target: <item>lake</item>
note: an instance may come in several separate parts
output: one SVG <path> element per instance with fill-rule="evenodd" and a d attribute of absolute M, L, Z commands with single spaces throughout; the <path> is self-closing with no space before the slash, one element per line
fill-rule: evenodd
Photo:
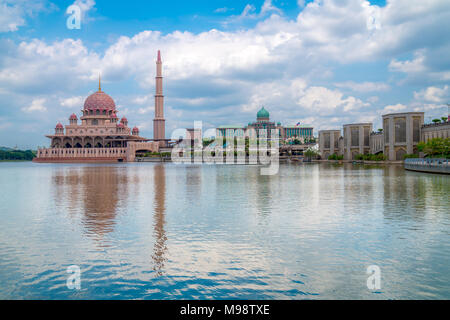
<path fill-rule="evenodd" d="M 145 163 L 104 165 L 82 164 L 36 164 L 28 162 L 14 163 L 0 163 L 0 298 L 5 299 L 450 299 L 450 176 L 408 172 L 401 166 L 370 166 L 347 164 L 281 164 L 278 175 L 262 176 L 257 166 L 219 165 L 187 165 L 168 163 Z M 80 267 L 80 290 L 67 288 L 68 266 Z M 369 289 L 367 268 L 372 265 L 380 267 L 380 289 Z"/>

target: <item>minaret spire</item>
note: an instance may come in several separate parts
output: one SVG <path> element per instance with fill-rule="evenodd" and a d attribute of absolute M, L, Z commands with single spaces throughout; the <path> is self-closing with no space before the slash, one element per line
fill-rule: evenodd
<path fill-rule="evenodd" d="M 153 122 L 153 139 L 160 142 L 160 146 L 165 146 L 165 130 L 164 107 L 163 85 L 162 80 L 163 82 L 162 72 L 162 63 L 160 50 L 159 49 L 157 54 L 156 69 L 156 75 L 155 79 L 156 81 L 155 104 L 155 116 Z"/>
<path fill-rule="evenodd" d="M 99 86 L 98 91 L 101 92 L 101 76 L 99 73 Z"/>

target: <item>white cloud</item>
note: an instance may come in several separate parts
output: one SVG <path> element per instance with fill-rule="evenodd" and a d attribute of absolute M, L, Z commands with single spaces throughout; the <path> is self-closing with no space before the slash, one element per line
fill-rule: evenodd
<path fill-rule="evenodd" d="M 33 100 L 30 106 L 22 108 L 22 111 L 29 113 L 36 111 L 41 112 L 47 111 L 47 109 L 44 105 L 44 104 L 46 101 L 46 99 L 44 98 L 38 98 Z"/>
<path fill-rule="evenodd" d="M 386 84 L 381 82 L 363 82 L 359 83 L 351 81 L 346 81 L 348 82 L 335 83 L 335 86 L 339 88 L 348 88 L 356 92 L 367 92 L 380 91 L 384 91 L 389 90 L 390 86 Z"/>
<path fill-rule="evenodd" d="M 147 114 L 153 112 L 154 112 L 154 106 L 150 106 L 143 108 L 139 108 L 138 110 L 138 114 Z"/>
<path fill-rule="evenodd" d="M 448 85 L 446 85 L 442 88 L 436 87 L 433 86 L 429 87 L 424 90 L 418 92 L 414 92 L 414 98 L 417 100 L 424 100 L 429 102 L 438 103 L 443 103 L 449 100 L 450 98 L 450 89 Z"/>
<path fill-rule="evenodd" d="M 26 24 L 26 19 L 32 16 L 41 11 L 46 10 L 42 0 L 29 1 L 19 0 L 0 0 L 0 32 L 13 32 L 18 30 L 18 29 Z"/>
<path fill-rule="evenodd" d="M 309 109 L 314 110 L 314 112 L 325 113 L 332 112 L 341 107 L 343 111 L 347 111 L 356 110 L 362 107 L 370 106 L 369 104 L 361 101 L 361 100 L 351 96 L 346 98 L 344 96 L 340 91 L 336 90 L 331 90 L 324 87 L 314 87 L 314 86 L 307 89 L 302 97 L 298 101 L 299 105 Z"/>
<path fill-rule="evenodd" d="M 233 8 L 223 7 L 222 8 L 218 8 L 213 11 L 216 13 L 224 13 L 235 10 Z"/>
<path fill-rule="evenodd" d="M 78 107 L 82 108 L 83 106 L 84 98 L 81 96 L 75 96 L 67 98 L 63 99 L 60 99 L 60 104 L 61 106 L 69 108 Z"/>
<path fill-rule="evenodd" d="M 395 105 L 389 105 L 384 108 L 381 112 L 381 114 L 383 114 L 399 112 L 403 111 L 407 109 L 407 106 L 402 104 L 397 104 Z"/>
<path fill-rule="evenodd" d="M 390 70 L 399 72 L 408 73 L 416 73 L 421 72 L 426 70 L 426 67 L 424 66 L 425 56 L 423 50 L 419 50 L 421 51 L 416 51 L 414 55 L 414 59 L 412 60 L 399 61 L 395 59 L 392 60 L 389 65 Z"/>
<path fill-rule="evenodd" d="M 73 5 L 77 5 L 81 10 L 82 19 L 84 20 L 88 20 L 89 21 L 93 19 L 89 17 L 88 16 L 89 11 L 95 11 L 95 6 L 96 2 L 93 0 L 75 0 L 73 4 Z"/>

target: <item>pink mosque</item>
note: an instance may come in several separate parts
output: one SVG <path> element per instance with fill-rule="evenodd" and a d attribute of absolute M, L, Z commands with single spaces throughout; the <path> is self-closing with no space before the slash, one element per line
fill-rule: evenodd
<path fill-rule="evenodd" d="M 139 130 L 136 126 L 131 129 L 125 116 L 119 120 L 118 113 L 114 100 L 107 94 L 101 90 L 100 77 L 98 91 L 92 94 L 85 100 L 80 123 L 76 114 L 72 114 L 69 118 L 69 124 L 64 126 L 60 122 L 56 125 L 54 134 L 45 136 L 51 140 L 51 147 L 38 149 L 36 158 L 32 161 L 39 162 L 133 162 L 137 152 L 147 151 L 152 152 L 158 152 L 167 145 L 168 141 L 165 136 L 164 101 L 162 82 L 162 63 L 160 51 L 158 51 L 156 66 L 155 116 L 153 122 L 153 139 L 148 139 L 140 136 Z"/>

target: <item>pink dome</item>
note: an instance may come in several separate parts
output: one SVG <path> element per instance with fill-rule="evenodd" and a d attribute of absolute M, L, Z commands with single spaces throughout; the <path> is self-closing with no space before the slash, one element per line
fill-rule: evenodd
<path fill-rule="evenodd" d="M 60 123 L 59 122 L 56 126 L 57 129 L 62 129 L 63 127 L 64 126 Z"/>
<path fill-rule="evenodd" d="M 69 120 L 77 120 L 78 119 L 75 113 L 74 113 L 70 116 Z"/>
<path fill-rule="evenodd" d="M 134 133 L 139 133 L 139 129 L 135 126 L 132 131 Z"/>
<path fill-rule="evenodd" d="M 125 117 L 126 116 L 122 117 L 121 121 L 122 123 L 127 122 L 127 118 Z"/>
<path fill-rule="evenodd" d="M 108 110 L 115 110 L 115 104 L 113 99 L 108 95 L 102 91 L 97 91 L 89 96 L 85 101 L 84 106 L 85 111 L 86 110 L 103 109 L 110 111 Z"/>

